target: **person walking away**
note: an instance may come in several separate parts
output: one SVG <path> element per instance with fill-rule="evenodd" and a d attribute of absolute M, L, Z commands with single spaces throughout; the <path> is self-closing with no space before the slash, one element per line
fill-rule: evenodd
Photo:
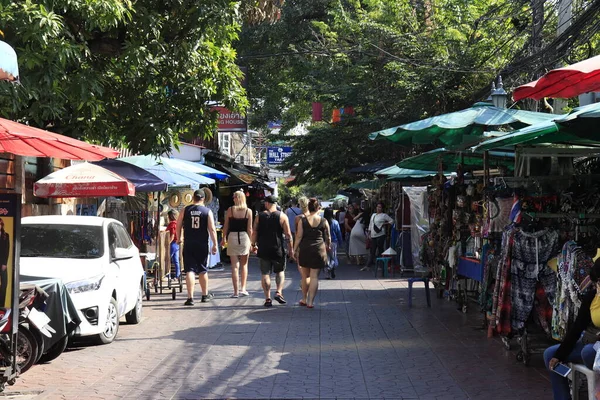
<path fill-rule="evenodd" d="M 296 217 L 302 214 L 302 212 L 301 208 L 300 208 L 297 200 L 292 200 L 290 207 L 289 206 L 285 212 L 287 217 L 288 217 L 288 221 L 295 221 Z M 290 223 L 290 227 L 293 240 L 295 238 L 296 230 L 296 224 L 294 223 Z M 290 260 L 289 256 L 287 260 Z"/>
<path fill-rule="evenodd" d="M 224 224 L 222 246 L 227 246 L 227 254 L 231 259 L 233 294 L 229 297 L 236 298 L 249 295 L 246 289 L 248 270 L 248 262 L 250 251 L 252 232 L 252 213 L 248 208 L 246 202 L 246 197 L 243 191 L 238 190 L 234 192 L 233 197 L 234 205 L 226 211 Z M 241 281 L 240 278 L 240 269 L 241 271 Z"/>
<path fill-rule="evenodd" d="M 368 209 L 363 211 L 358 212 L 352 219 L 354 223 L 348 241 L 350 242 L 349 247 L 348 255 L 351 262 L 357 265 L 360 265 L 362 257 L 366 256 L 369 253 L 366 245 L 367 239 L 365 231 L 370 219 L 370 212 Z"/>
<path fill-rule="evenodd" d="M 343 229 L 345 220 L 346 208 L 342 205 L 339 210 L 335 213 L 335 220 L 339 221 L 338 222 L 338 225 L 341 227 L 342 239 L 345 240 L 345 229 Z"/>
<path fill-rule="evenodd" d="M 320 271 L 328 266 L 327 252 L 330 248 L 331 244 L 330 230 L 329 225 L 326 219 L 318 215 L 320 208 L 319 201 L 315 198 L 310 198 L 308 205 L 309 215 L 302 220 L 298 228 L 295 249 L 299 249 L 299 258 L 298 263 L 305 270 L 303 276 L 310 276 L 310 281 L 304 284 L 302 293 L 303 297 L 299 304 L 310 308 L 314 308 L 314 301 L 318 288 L 318 276 Z M 308 287 L 307 291 L 304 287 Z"/>
<path fill-rule="evenodd" d="M 358 210 L 353 204 L 349 204 L 346 212 L 344 218 L 344 223 L 343 225 L 345 233 L 346 248 L 345 248 L 349 263 L 351 263 L 352 260 L 349 254 L 350 238 L 352 230 L 356 222 L 354 218 L 358 214 Z"/>
<path fill-rule="evenodd" d="M 277 197 L 268 195 L 265 199 L 265 208 L 267 209 L 259 214 L 254 223 L 254 227 L 252 233 L 252 245 L 253 251 L 257 251 L 262 277 L 261 282 L 265 297 L 264 307 L 272 307 L 271 292 L 271 282 L 270 273 L 276 274 L 276 283 L 277 287 L 274 299 L 281 304 L 286 303 L 283 293 L 286 263 L 286 252 L 284 247 L 285 239 L 288 239 L 288 252 L 293 255 L 293 242 L 288 218 L 284 213 L 277 211 Z"/>
<path fill-rule="evenodd" d="M 308 207 L 309 199 L 305 196 L 303 196 L 298 199 L 298 204 L 301 210 L 301 214 L 296 216 L 294 220 L 294 225 L 297 233 L 297 231 L 301 221 L 309 215 Z M 310 281 L 310 276 L 304 276 L 305 271 L 309 272 L 309 270 L 304 270 L 298 262 L 298 270 L 300 274 L 301 278 L 300 283 L 300 290 L 308 290 L 308 286 L 303 289 L 303 285 L 308 285 Z M 300 258 L 296 250 L 294 253 L 294 257 L 297 261 Z M 296 242 L 296 239 L 293 240 Z"/>
<path fill-rule="evenodd" d="M 339 223 L 333 216 L 333 209 L 327 208 L 324 212 L 324 218 L 328 223 L 330 228 L 331 246 L 330 250 L 328 253 L 328 266 L 326 276 L 327 279 L 335 279 L 336 275 L 335 271 L 339 264 L 337 256 L 337 249 L 342 246 L 343 242 L 342 234 Z"/>
<path fill-rule="evenodd" d="M 202 292 L 201 302 L 209 302 L 213 296 L 208 290 L 208 278 L 209 236 L 212 242 L 210 253 L 216 254 L 217 250 L 217 238 L 214 220 L 211 210 L 204 206 L 205 192 L 201 189 L 197 189 L 193 195 L 193 204 L 185 207 L 184 211 L 179 216 L 177 227 L 177 231 L 179 239 L 179 243 L 184 245 L 183 250 L 184 271 L 186 274 L 186 285 L 188 297 L 184 304 L 190 306 L 194 305 L 194 296 L 195 276 L 197 273 Z"/>
<path fill-rule="evenodd" d="M 177 210 L 170 209 L 167 214 L 169 222 L 166 229 L 169 234 L 169 239 L 170 263 L 175 266 L 175 276 L 171 277 L 176 279 L 180 277 L 181 272 L 180 267 L 180 263 L 179 254 L 180 248 L 178 243 L 177 228 L 177 221 L 179 214 Z"/>
<path fill-rule="evenodd" d="M 375 262 L 377 257 L 378 257 L 383 253 L 387 234 L 386 225 L 390 225 L 394 222 L 391 217 L 383 212 L 384 208 L 383 202 L 378 202 L 376 206 L 376 213 L 371 216 L 367 231 L 367 237 L 371 240 L 369 256 L 366 265 L 360 271 L 364 271 L 370 270 L 370 266 Z"/>
<path fill-rule="evenodd" d="M 594 264 L 590 270 L 589 277 L 594 284 L 581 298 L 581 303 L 575 320 L 566 333 L 563 342 L 559 345 L 554 345 L 546 349 L 543 356 L 546 367 L 549 371 L 554 400 L 567 400 L 571 398 L 570 391 L 569 379 L 560 375 L 553 371 L 558 363 L 566 364 L 571 363 L 583 364 L 592 371 L 596 355 L 594 343 L 597 339 L 595 337 L 591 343 L 585 344 L 583 340 L 582 333 L 592 324 L 596 329 L 600 327 L 600 258 Z"/>

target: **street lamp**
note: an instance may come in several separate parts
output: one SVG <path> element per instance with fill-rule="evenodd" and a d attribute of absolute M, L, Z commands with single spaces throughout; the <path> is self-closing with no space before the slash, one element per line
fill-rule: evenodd
<path fill-rule="evenodd" d="M 498 85 L 497 83 L 496 89 L 492 90 L 491 94 L 492 102 L 495 107 L 502 108 L 506 108 L 507 98 L 507 92 L 504 90 L 501 76 L 499 76 L 498 81 Z"/>

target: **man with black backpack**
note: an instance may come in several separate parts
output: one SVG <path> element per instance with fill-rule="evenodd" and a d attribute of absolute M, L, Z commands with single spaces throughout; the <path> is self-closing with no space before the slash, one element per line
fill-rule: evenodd
<path fill-rule="evenodd" d="M 277 205 L 278 199 L 274 196 L 269 196 L 265 198 L 265 211 L 261 212 L 255 220 L 252 236 L 252 250 L 257 252 L 260 263 L 262 278 L 262 286 L 265 296 L 264 307 L 272 307 L 272 301 L 270 296 L 271 284 L 270 274 L 275 272 L 277 288 L 274 299 L 281 304 L 287 303 L 283 296 L 283 289 L 285 277 L 286 259 L 285 243 L 287 238 L 288 250 L 289 254 L 293 257 L 293 242 L 288 217 L 283 213 L 277 210 Z"/>

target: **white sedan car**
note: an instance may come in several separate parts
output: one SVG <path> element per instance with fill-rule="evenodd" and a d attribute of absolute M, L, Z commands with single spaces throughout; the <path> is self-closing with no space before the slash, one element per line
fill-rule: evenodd
<path fill-rule="evenodd" d="M 119 328 L 119 319 L 124 315 L 128 323 L 137 324 L 141 321 L 144 274 L 138 250 L 133 244 L 128 233 L 119 221 L 106 218 L 82 216 L 37 216 L 22 218 L 20 271 L 21 275 L 58 278 L 65 283 L 82 322 L 75 332 L 75 336 L 95 336 L 98 342 L 106 344 L 112 342 L 116 336 Z"/>

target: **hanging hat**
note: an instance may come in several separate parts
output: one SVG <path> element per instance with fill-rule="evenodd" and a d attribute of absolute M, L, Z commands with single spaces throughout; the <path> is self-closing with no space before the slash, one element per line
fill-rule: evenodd
<path fill-rule="evenodd" d="M 202 190 L 204 190 L 205 195 L 204 204 L 206 205 L 210 204 L 213 200 L 213 195 L 211 190 L 207 187 L 203 187 Z"/>
<path fill-rule="evenodd" d="M 173 193 L 170 193 L 168 202 L 170 207 L 172 208 L 176 208 L 180 205 L 181 201 L 181 197 L 180 193 L 176 192 L 171 192 Z"/>
<path fill-rule="evenodd" d="M 182 201 L 185 206 L 187 206 L 193 203 L 193 191 L 189 190 L 183 193 L 182 194 Z"/>

